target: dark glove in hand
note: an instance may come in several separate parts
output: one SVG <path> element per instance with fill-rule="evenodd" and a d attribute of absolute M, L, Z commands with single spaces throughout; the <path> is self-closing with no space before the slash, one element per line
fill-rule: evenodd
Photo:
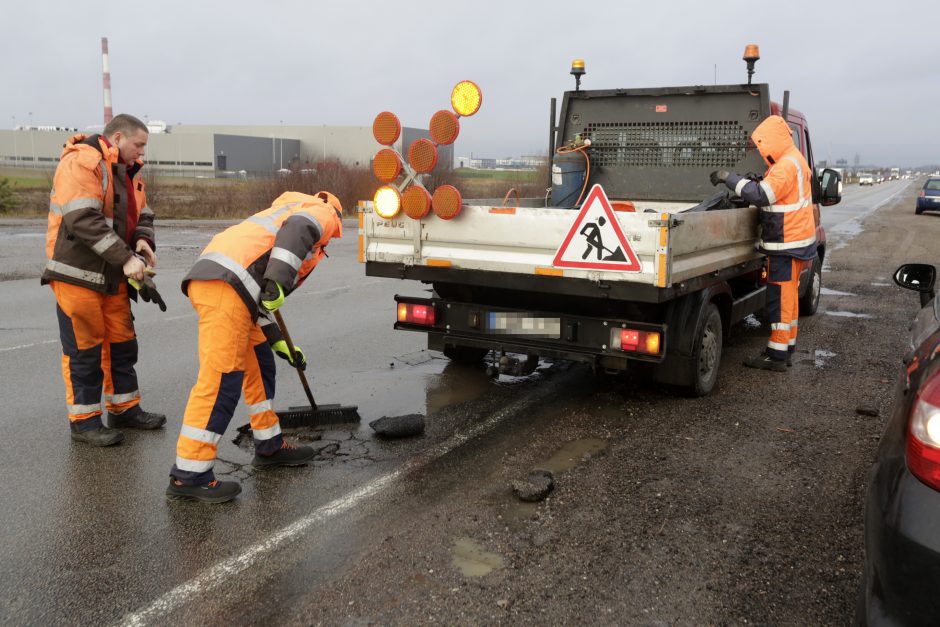
<path fill-rule="evenodd" d="M 261 300 L 266 301 L 276 301 L 280 295 L 280 291 L 276 282 L 270 279 L 265 279 L 263 285 L 261 296 Z"/>
<path fill-rule="evenodd" d="M 710 177 L 711 184 L 715 186 L 725 182 L 730 175 L 728 171 L 724 170 L 720 170 L 711 172 Z"/>
<path fill-rule="evenodd" d="M 138 292 L 141 298 L 145 302 L 152 302 L 158 306 L 163 313 L 167 310 L 166 304 L 157 290 L 151 277 L 146 276 Z"/>

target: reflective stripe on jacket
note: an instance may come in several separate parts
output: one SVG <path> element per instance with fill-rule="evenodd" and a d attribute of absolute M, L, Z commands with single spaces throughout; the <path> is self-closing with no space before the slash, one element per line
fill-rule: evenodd
<path fill-rule="evenodd" d="M 210 242 L 183 281 L 182 288 L 185 294 L 190 280 L 224 280 L 235 288 L 256 321 L 259 315 L 259 301 L 265 279 L 275 280 L 289 294 L 300 285 L 324 256 L 324 248 L 332 238 L 342 236 L 342 208 L 337 198 L 327 192 L 320 192 L 315 196 L 288 191 L 276 199 L 271 207 L 256 214 L 216 235 Z"/>
<path fill-rule="evenodd" d="M 46 239 L 47 264 L 41 278 L 43 284 L 57 280 L 114 295 L 123 281 L 122 265 L 132 256 L 130 245 L 142 238 L 154 244 L 153 213 L 147 205 L 144 185 L 139 175 L 142 163 L 136 163 L 129 168 L 119 162 L 119 149 L 108 145 L 100 135 L 88 137 L 80 134 L 73 137 L 66 144 L 56 170 L 51 194 Z M 128 193 L 133 193 L 141 213 L 133 242 L 125 242 Z M 127 190 L 128 175 L 134 188 Z"/>
<path fill-rule="evenodd" d="M 812 199 L 812 170 L 793 142 L 789 127 L 782 117 L 774 115 L 767 118 L 753 132 L 752 139 L 769 167 L 759 185 L 769 204 L 761 208 L 761 228 L 760 251 L 768 254 L 786 255 L 802 259 L 812 259 L 816 252 L 816 228 Z"/>

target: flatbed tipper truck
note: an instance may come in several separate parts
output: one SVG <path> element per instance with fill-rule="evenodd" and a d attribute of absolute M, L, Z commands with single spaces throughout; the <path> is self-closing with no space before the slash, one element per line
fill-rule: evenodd
<path fill-rule="evenodd" d="M 368 276 L 420 281 L 431 287 L 429 298 L 397 297 L 397 329 L 427 333 L 428 347 L 463 362 L 480 362 L 492 351 L 500 373 L 527 374 L 544 358 L 583 361 L 604 372 L 624 372 L 652 378 L 694 396 L 707 394 L 716 382 L 723 342 L 735 324 L 764 307 L 767 259 L 757 251 L 759 210 L 709 184 L 709 172 L 722 169 L 759 176 L 767 168 L 748 138 L 756 126 L 770 114 L 784 114 L 807 161 L 813 163 L 809 131 L 802 113 L 771 101 L 767 84 L 566 91 L 557 125 L 552 104 L 552 167 L 550 192 L 545 198 L 460 200 L 457 210 L 436 211 L 418 219 L 377 209 L 375 202 L 360 203 L 360 256 Z M 839 202 L 839 176 L 830 169 L 813 180 L 818 247 L 817 259 L 805 264 L 800 286 L 800 315 L 813 315 L 820 299 L 822 262 L 826 253 L 825 233 L 819 222 L 819 205 Z M 415 175 L 397 183 L 400 188 L 421 183 Z"/>

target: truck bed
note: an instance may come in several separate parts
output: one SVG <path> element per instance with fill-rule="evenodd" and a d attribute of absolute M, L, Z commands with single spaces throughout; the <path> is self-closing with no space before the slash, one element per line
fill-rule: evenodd
<path fill-rule="evenodd" d="M 363 203 L 361 229 L 363 262 L 489 272 L 576 278 L 592 281 L 621 282 L 657 288 L 670 288 L 688 281 L 760 258 L 756 251 L 757 211 L 754 207 L 690 212 L 690 203 L 664 202 L 634 202 L 638 212 L 616 212 L 622 231 L 641 264 L 638 272 L 553 267 L 554 256 L 577 218 L 578 211 L 524 206 L 510 208 L 479 204 L 466 204 L 456 220 L 446 221 L 431 216 L 419 221 L 402 216 L 385 221 L 372 211 L 371 203 Z"/>

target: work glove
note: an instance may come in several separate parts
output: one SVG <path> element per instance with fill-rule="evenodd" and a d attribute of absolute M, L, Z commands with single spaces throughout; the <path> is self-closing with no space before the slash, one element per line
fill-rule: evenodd
<path fill-rule="evenodd" d="M 720 170 L 711 172 L 710 177 L 711 185 L 716 186 L 722 183 L 725 183 L 730 174 L 727 170 Z"/>
<path fill-rule="evenodd" d="M 285 298 L 282 287 L 275 281 L 266 278 L 261 296 L 261 305 L 268 311 L 274 312 L 282 306 Z"/>
<path fill-rule="evenodd" d="M 163 313 L 167 310 L 167 306 L 156 288 L 152 278 L 149 274 L 145 274 L 142 283 L 128 277 L 127 282 L 136 290 L 144 302 L 152 302 L 158 306 Z"/>
<path fill-rule="evenodd" d="M 296 363 L 291 358 L 287 343 L 283 339 L 276 342 L 272 345 L 272 348 L 277 355 L 285 360 L 293 367 L 305 370 L 306 366 L 306 359 L 304 353 L 298 346 L 294 345 L 294 354 L 296 359 Z"/>

